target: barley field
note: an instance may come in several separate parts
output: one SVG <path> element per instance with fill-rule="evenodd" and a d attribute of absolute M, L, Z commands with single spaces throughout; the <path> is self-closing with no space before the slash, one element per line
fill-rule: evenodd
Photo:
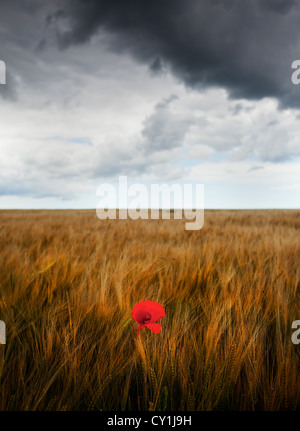
<path fill-rule="evenodd" d="M 300 210 L 206 210 L 204 228 L 198 231 L 185 231 L 184 220 L 98 220 L 95 210 L 1 210 L 0 216 L 0 319 L 6 323 L 8 343 L 0 346 L 0 410 L 300 410 L 300 346 L 291 343 L 292 321 L 300 319 L 300 240 Z M 166 315 L 161 321 L 162 331 L 157 335 L 144 328 L 137 339 L 137 324 L 131 317 L 131 309 L 142 300 L 155 300 L 164 306 Z"/>

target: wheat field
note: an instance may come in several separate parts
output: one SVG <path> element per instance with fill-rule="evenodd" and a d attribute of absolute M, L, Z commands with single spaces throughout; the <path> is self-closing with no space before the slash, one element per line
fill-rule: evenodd
<path fill-rule="evenodd" d="M 8 343 L 0 346 L 0 410 L 300 410 L 300 346 L 291 342 L 292 322 L 300 318 L 300 243 L 299 239 L 300 211 L 292 210 L 206 210 L 204 228 L 198 231 L 185 231 L 184 220 L 98 220 L 95 210 L 1 210 L 0 215 L 0 319 L 6 323 Z M 136 338 L 137 323 L 131 318 L 131 309 L 142 300 L 155 300 L 164 306 L 167 315 L 160 321 L 163 330 L 157 335 L 144 328 Z"/>

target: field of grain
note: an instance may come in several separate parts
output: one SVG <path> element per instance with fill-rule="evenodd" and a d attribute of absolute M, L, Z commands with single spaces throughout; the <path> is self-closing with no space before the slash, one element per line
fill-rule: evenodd
<path fill-rule="evenodd" d="M 0 410 L 300 410 L 300 346 L 291 342 L 292 322 L 300 318 L 300 240 L 300 211 L 287 210 L 243 211 L 206 211 L 204 226 L 200 231 L 185 231 L 184 220 L 98 220 L 95 210 L 35 211 L 0 211 L 0 319 L 7 324 L 7 345 L 0 345 Z M 164 306 L 167 315 L 160 321 L 163 330 L 157 335 L 144 328 L 136 338 L 137 323 L 131 317 L 132 306 L 143 300 L 155 300 Z"/>

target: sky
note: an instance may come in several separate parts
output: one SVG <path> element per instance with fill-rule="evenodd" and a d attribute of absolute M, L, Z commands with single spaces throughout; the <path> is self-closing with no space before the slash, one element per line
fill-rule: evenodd
<path fill-rule="evenodd" d="M 6 64 L 6 84 L 0 84 L 0 208 L 96 208 L 98 202 L 97 189 L 102 183 L 116 183 L 121 175 L 136 183 L 204 184 L 204 208 L 300 208 L 300 86 L 292 83 L 292 63 L 300 58 L 300 2 L 292 0 L 116 0 L 63 0 L 42 2 L 38 0 L 0 0 L 0 59 Z"/>

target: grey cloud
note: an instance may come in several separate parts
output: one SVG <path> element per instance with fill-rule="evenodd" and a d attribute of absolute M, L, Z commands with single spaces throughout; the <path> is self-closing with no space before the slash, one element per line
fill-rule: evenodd
<path fill-rule="evenodd" d="M 184 137 L 192 123 L 191 119 L 187 117 L 183 118 L 172 112 L 171 113 L 170 106 L 174 100 L 178 99 L 177 95 L 173 95 L 156 105 L 153 113 L 144 121 L 142 133 L 143 140 L 142 144 L 146 152 L 159 150 L 160 151 L 171 149 L 182 145 Z"/>
<path fill-rule="evenodd" d="M 300 93 L 291 82 L 291 62 L 299 56 L 300 40 L 299 35 L 300 3 L 290 0 L 214 0 L 161 0 L 161 2 L 112 0 L 91 0 L 87 2 L 80 0 L 65 0 L 60 6 L 57 12 L 47 19 L 56 27 L 58 42 L 61 48 L 87 42 L 99 29 L 103 29 L 110 34 L 109 48 L 119 52 L 129 52 L 139 60 L 148 64 L 152 71 L 161 70 L 161 64 L 166 64 L 170 71 L 187 85 L 196 88 L 211 86 L 219 86 L 227 88 L 232 98 L 260 99 L 264 97 L 276 97 L 282 106 L 300 107 Z"/>
<path fill-rule="evenodd" d="M 272 120 L 274 121 L 271 121 L 266 125 L 270 127 L 275 126 L 279 123 L 278 122 L 277 120 Z"/>
<path fill-rule="evenodd" d="M 288 13 L 294 8 L 296 4 L 296 0 L 262 0 L 262 6 L 268 10 L 272 11 L 275 13 L 279 13 L 284 15 Z"/>
<path fill-rule="evenodd" d="M 150 66 L 150 71 L 154 73 L 154 74 L 158 74 L 164 72 L 165 68 L 160 58 L 158 57 L 156 57 Z"/>
<path fill-rule="evenodd" d="M 9 71 L 7 71 L 6 74 L 6 84 L 1 84 L 0 87 L 0 96 L 4 99 L 10 101 L 16 101 L 18 97 L 17 94 L 17 82 L 13 74 Z"/>
<path fill-rule="evenodd" d="M 249 173 L 252 172 L 260 170 L 263 170 L 264 168 L 263 166 L 255 165 L 250 168 L 248 170 Z"/>

